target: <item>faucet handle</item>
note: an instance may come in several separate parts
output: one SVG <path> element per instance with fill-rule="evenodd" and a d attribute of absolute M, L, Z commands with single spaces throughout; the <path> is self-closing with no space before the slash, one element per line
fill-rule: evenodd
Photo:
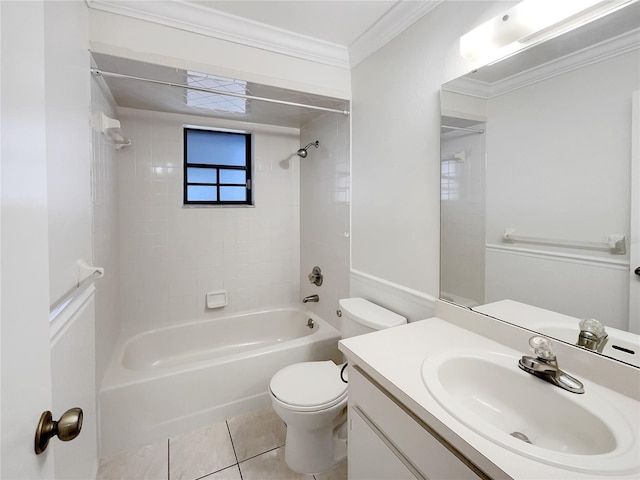
<path fill-rule="evenodd" d="M 598 338 L 599 338 L 607 334 L 606 333 L 604 325 L 596 319 L 587 318 L 580 321 L 579 326 L 581 331 L 584 331 L 592 333 Z"/>
<path fill-rule="evenodd" d="M 554 353 L 552 348 L 552 344 L 551 340 L 546 337 L 542 336 L 534 336 L 529 339 L 529 344 L 531 348 L 534 352 L 538 358 L 546 360 L 555 360 L 556 357 Z"/>
<path fill-rule="evenodd" d="M 318 286 L 321 286 L 323 282 L 323 275 L 319 266 L 314 266 L 311 273 L 308 276 L 309 282 Z"/>

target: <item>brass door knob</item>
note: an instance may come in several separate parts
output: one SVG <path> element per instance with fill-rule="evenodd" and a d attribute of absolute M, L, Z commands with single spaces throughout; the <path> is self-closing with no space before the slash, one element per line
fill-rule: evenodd
<path fill-rule="evenodd" d="M 46 410 L 41 416 L 36 430 L 35 439 L 35 453 L 39 454 L 45 451 L 48 445 L 49 440 L 54 436 L 58 436 L 61 441 L 70 441 L 77 437 L 81 430 L 83 419 L 83 413 L 81 408 L 76 407 L 68 410 L 63 414 L 57 422 L 52 420 L 52 413 Z"/>

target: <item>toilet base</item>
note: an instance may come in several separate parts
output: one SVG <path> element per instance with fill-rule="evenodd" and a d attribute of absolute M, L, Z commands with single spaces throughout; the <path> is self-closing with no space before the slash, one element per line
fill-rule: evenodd
<path fill-rule="evenodd" d="M 329 427 L 323 431 L 317 431 L 305 432 L 287 428 L 287 434 L 285 448 L 285 461 L 291 470 L 303 474 L 318 474 L 330 470 L 347 459 L 347 439 L 338 434 L 340 426 L 333 428 Z"/>
<path fill-rule="evenodd" d="M 298 473 L 309 474 L 315 474 L 329 470 L 347 458 L 346 441 L 347 400 L 346 396 L 341 402 L 326 410 L 310 412 L 304 412 L 296 411 L 282 405 L 276 398 L 272 396 L 272 404 L 275 411 L 287 425 L 285 449 L 285 460 L 290 469 Z"/>

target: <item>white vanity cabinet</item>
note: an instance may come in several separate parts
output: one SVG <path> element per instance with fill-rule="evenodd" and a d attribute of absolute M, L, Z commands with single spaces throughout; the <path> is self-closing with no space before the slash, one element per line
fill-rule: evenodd
<path fill-rule="evenodd" d="M 349 478 L 373 480 L 414 478 L 436 480 L 469 480 L 473 479 L 514 480 L 615 478 L 621 480 L 639 480 L 640 422 L 640 376 L 637 369 L 568 345 L 557 345 L 561 363 L 584 383 L 586 394 L 577 396 L 519 370 L 517 363 L 529 338 L 530 331 L 495 321 L 464 309 L 441 302 L 444 315 L 341 340 L 339 346 L 349 363 L 348 407 L 348 434 Z M 531 401 L 562 417 L 582 420 L 575 422 L 550 421 L 540 436 L 533 434 L 540 425 L 539 411 L 531 408 Z M 508 434 L 515 431 L 532 432 L 534 445 L 529 445 Z M 487 332 L 487 337 L 456 325 L 453 320 Z M 603 430 L 583 429 L 584 425 L 602 425 Z M 611 443 L 605 438 L 616 438 Z"/>
<path fill-rule="evenodd" d="M 349 469 L 348 480 L 367 480 L 378 479 L 401 480 L 412 480 L 423 477 L 418 475 L 401 453 L 396 450 L 383 433 L 378 430 L 357 407 L 349 410 L 349 442 L 348 447 Z"/>
<path fill-rule="evenodd" d="M 358 367 L 349 366 L 349 384 L 348 479 L 353 480 L 400 480 L 404 479 L 459 480 L 475 480 L 488 477 L 467 464 L 466 460 L 450 446 L 433 435 L 428 426 L 414 417 L 385 391 L 371 380 Z"/>

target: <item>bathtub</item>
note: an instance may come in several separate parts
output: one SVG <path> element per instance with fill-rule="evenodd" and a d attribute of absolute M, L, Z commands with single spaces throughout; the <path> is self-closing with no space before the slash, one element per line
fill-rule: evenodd
<path fill-rule="evenodd" d="M 116 346 L 100 389 L 99 400 L 100 432 L 100 455 L 105 456 L 156 442 L 185 431 L 220 421 L 270 404 L 268 389 L 270 379 L 279 369 L 296 362 L 332 359 L 338 363 L 341 358 L 336 346 L 341 333 L 315 314 L 294 308 L 283 308 L 266 311 L 252 312 L 217 319 L 187 323 L 136 334 L 123 335 Z M 310 318 L 314 326 L 308 326 Z"/>

